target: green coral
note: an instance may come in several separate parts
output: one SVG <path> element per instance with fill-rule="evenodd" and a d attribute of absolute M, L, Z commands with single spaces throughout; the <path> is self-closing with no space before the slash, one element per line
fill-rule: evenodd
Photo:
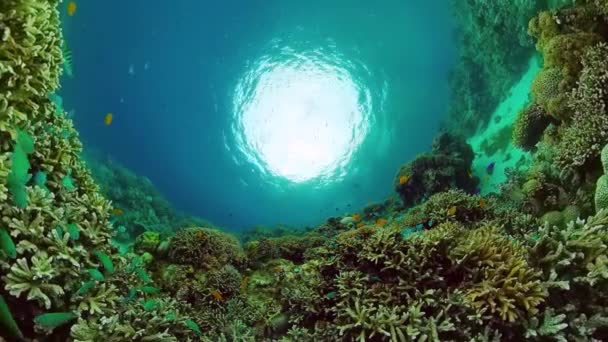
<path fill-rule="evenodd" d="M 160 234 L 156 232 L 146 231 L 138 236 L 135 241 L 135 247 L 134 245 L 136 251 L 143 251 L 153 253 L 155 252 L 161 241 Z"/>
<path fill-rule="evenodd" d="M 533 81 L 531 88 L 531 92 L 536 103 L 545 111 L 556 118 L 560 118 L 561 115 L 566 107 L 565 102 L 567 98 L 567 91 L 563 90 L 561 84 L 563 80 L 562 71 L 558 68 L 545 68 L 538 73 Z"/>
<path fill-rule="evenodd" d="M 525 150 L 531 150 L 540 139 L 546 127 L 550 124 L 550 120 L 545 111 L 539 106 L 535 104 L 532 104 L 518 112 L 512 131 L 512 140 L 515 145 Z"/>

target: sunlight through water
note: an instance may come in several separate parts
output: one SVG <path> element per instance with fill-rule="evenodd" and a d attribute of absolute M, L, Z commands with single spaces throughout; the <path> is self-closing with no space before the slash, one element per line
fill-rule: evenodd
<path fill-rule="evenodd" d="M 233 101 L 234 120 L 233 133 L 238 148 L 263 174 L 299 183 L 315 179 L 323 181 L 335 180 L 344 176 L 347 165 L 369 131 L 372 124 L 372 95 L 365 85 L 365 80 L 366 70 L 363 64 L 348 60 L 333 48 L 310 50 L 300 50 L 274 42 L 270 50 L 251 65 L 237 84 Z"/>

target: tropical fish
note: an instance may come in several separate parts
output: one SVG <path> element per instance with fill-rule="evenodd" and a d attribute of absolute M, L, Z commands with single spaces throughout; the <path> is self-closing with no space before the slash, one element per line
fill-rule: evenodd
<path fill-rule="evenodd" d="M 16 245 L 7 230 L 0 228 L 0 248 L 9 258 L 14 259 L 17 257 L 16 249 Z"/>
<path fill-rule="evenodd" d="M 46 173 L 42 171 L 38 171 L 34 176 L 33 180 L 35 185 L 41 188 L 46 189 L 48 190 L 46 186 L 47 179 L 47 175 Z"/>
<path fill-rule="evenodd" d="M 482 198 L 483 199 L 480 199 L 478 203 L 479 203 L 480 208 L 482 208 L 483 209 L 486 205 L 487 204 L 486 200 Z"/>
<path fill-rule="evenodd" d="M 70 236 L 70 239 L 74 241 L 78 240 L 80 236 L 80 231 L 77 225 L 73 223 L 66 225 L 66 228 L 67 232 Z"/>
<path fill-rule="evenodd" d="M 159 306 L 159 302 L 155 300 L 149 299 L 151 300 L 143 301 L 141 302 L 143 307 L 145 311 L 151 311 L 155 309 Z"/>
<path fill-rule="evenodd" d="M 122 215 L 124 213 L 123 210 L 116 208 L 112 208 L 110 212 L 115 215 Z"/>
<path fill-rule="evenodd" d="M 23 336 L 7 304 L 2 296 L 0 294 L 0 326 L 2 331 L 7 333 L 9 336 L 21 339 L 23 338 Z"/>
<path fill-rule="evenodd" d="M 112 123 L 113 119 L 113 114 L 111 113 L 107 113 L 104 119 L 105 126 L 106 125 L 110 125 Z"/>
<path fill-rule="evenodd" d="M 351 216 L 353 220 L 357 221 L 361 219 L 361 215 L 359 214 L 354 214 Z"/>
<path fill-rule="evenodd" d="M 111 259 L 108 255 L 101 251 L 97 251 L 93 253 L 97 256 L 97 257 L 103 266 L 106 273 L 111 274 L 114 272 L 114 267 Z"/>
<path fill-rule="evenodd" d="M 358 222 L 356 225 L 357 228 L 359 228 L 365 225 L 365 223 L 363 222 Z"/>
<path fill-rule="evenodd" d="M 218 301 L 224 301 L 224 298 L 222 294 L 217 290 L 213 290 L 212 289 L 211 294 L 217 302 Z"/>
<path fill-rule="evenodd" d="M 494 171 L 495 166 L 495 162 L 491 162 L 487 167 L 486 170 L 489 175 L 491 175 Z"/>
<path fill-rule="evenodd" d="M 190 319 L 184 321 L 185 325 L 190 329 L 199 335 L 203 334 L 200 328 L 197 323 Z"/>
<path fill-rule="evenodd" d="M 382 227 L 382 226 L 386 225 L 387 221 L 388 222 L 387 220 L 383 218 L 378 218 L 376 222 L 376 226 Z"/>
<path fill-rule="evenodd" d="M 137 293 L 136 289 L 135 288 L 131 288 L 129 291 L 128 295 L 122 300 L 125 303 L 129 302 L 134 299 Z"/>
<path fill-rule="evenodd" d="M 73 16 L 76 12 L 77 8 L 77 4 L 73 1 L 70 1 L 67 5 L 67 13 L 69 16 Z"/>
<path fill-rule="evenodd" d="M 148 294 L 152 293 L 156 293 L 160 291 L 160 289 L 152 286 L 143 286 L 139 289 L 144 293 Z"/>
<path fill-rule="evenodd" d="M 138 268 L 135 269 L 135 272 L 138 276 L 144 283 L 149 283 L 152 281 L 151 279 L 144 269 L 138 267 Z"/>
<path fill-rule="evenodd" d="M 47 313 L 36 316 L 34 320 L 36 324 L 42 327 L 49 329 L 53 329 L 63 325 L 79 317 L 73 313 L 69 312 L 60 312 L 58 313 Z"/>
<path fill-rule="evenodd" d="M 332 291 L 328 293 L 325 296 L 325 298 L 330 299 L 334 298 L 336 296 L 337 292 L 336 291 Z"/>
<path fill-rule="evenodd" d="M 457 209 L 456 206 L 453 206 L 448 209 L 448 215 L 450 216 L 454 216 L 456 212 Z"/>
<path fill-rule="evenodd" d="M 401 176 L 399 180 L 400 185 L 402 185 L 408 182 L 410 178 L 410 176 L 408 175 L 403 175 L 405 176 Z"/>
<path fill-rule="evenodd" d="M 91 277 L 93 279 L 99 281 L 103 281 L 105 278 L 103 274 L 97 269 L 87 269 L 87 271 Z"/>
<path fill-rule="evenodd" d="M 69 174 L 68 174 L 64 176 L 62 180 L 62 187 L 69 191 L 75 190 L 76 188 L 74 185 L 74 184 L 73 180 Z"/>
<path fill-rule="evenodd" d="M 81 296 L 85 294 L 92 288 L 95 286 L 95 282 L 93 281 L 86 281 L 88 282 L 84 282 L 80 288 L 79 288 L 75 294 L 77 296 Z"/>
<path fill-rule="evenodd" d="M 55 232 L 58 239 L 61 240 L 63 239 L 64 234 L 63 230 L 60 226 L 56 226 L 55 228 Z"/>

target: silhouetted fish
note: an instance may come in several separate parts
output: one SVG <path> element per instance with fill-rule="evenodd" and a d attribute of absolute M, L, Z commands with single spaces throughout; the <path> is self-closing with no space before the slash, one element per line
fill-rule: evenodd
<path fill-rule="evenodd" d="M 491 162 L 487 167 L 486 169 L 487 173 L 491 175 L 493 173 L 495 166 L 495 162 Z"/>

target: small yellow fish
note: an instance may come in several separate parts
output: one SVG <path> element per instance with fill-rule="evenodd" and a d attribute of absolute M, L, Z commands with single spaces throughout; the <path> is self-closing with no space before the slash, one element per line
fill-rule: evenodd
<path fill-rule="evenodd" d="M 480 199 L 479 202 L 480 209 L 481 208 L 483 209 L 486 205 L 487 203 L 485 199 Z"/>
<path fill-rule="evenodd" d="M 403 175 L 405 176 L 401 176 L 399 180 L 400 185 L 402 185 L 408 182 L 410 178 L 410 176 L 408 175 Z"/>
<path fill-rule="evenodd" d="M 448 215 L 450 216 L 454 216 L 456 212 L 456 208 L 457 210 L 456 206 L 453 206 L 449 208 L 448 211 Z"/>
<path fill-rule="evenodd" d="M 73 16 L 75 13 L 77 9 L 77 6 L 75 2 L 74 1 L 70 1 L 67 5 L 67 13 L 69 16 Z"/>
<path fill-rule="evenodd" d="M 224 298 L 222 294 L 217 290 L 213 290 L 212 289 L 211 294 L 217 302 L 218 301 L 224 301 Z"/>
<path fill-rule="evenodd" d="M 361 216 L 358 214 L 354 214 L 351 216 L 353 220 L 357 221 L 360 220 Z"/>
<path fill-rule="evenodd" d="M 106 125 L 110 125 L 112 123 L 113 119 L 113 114 L 111 113 L 107 113 L 105 117 L 104 121 Z"/>
<path fill-rule="evenodd" d="M 387 221 L 388 222 L 387 220 L 383 218 L 379 218 L 376 222 L 376 226 L 382 227 L 382 226 L 386 225 Z"/>
<path fill-rule="evenodd" d="M 356 225 L 357 228 L 359 228 L 363 226 L 364 226 L 364 222 L 358 222 Z"/>
<path fill-rule="evenodd" d="M 122 215 L 124 213 L 123 210 L 117 208 L 113 208 L 111 211 L 112 214 L 117 215 Z"/>

